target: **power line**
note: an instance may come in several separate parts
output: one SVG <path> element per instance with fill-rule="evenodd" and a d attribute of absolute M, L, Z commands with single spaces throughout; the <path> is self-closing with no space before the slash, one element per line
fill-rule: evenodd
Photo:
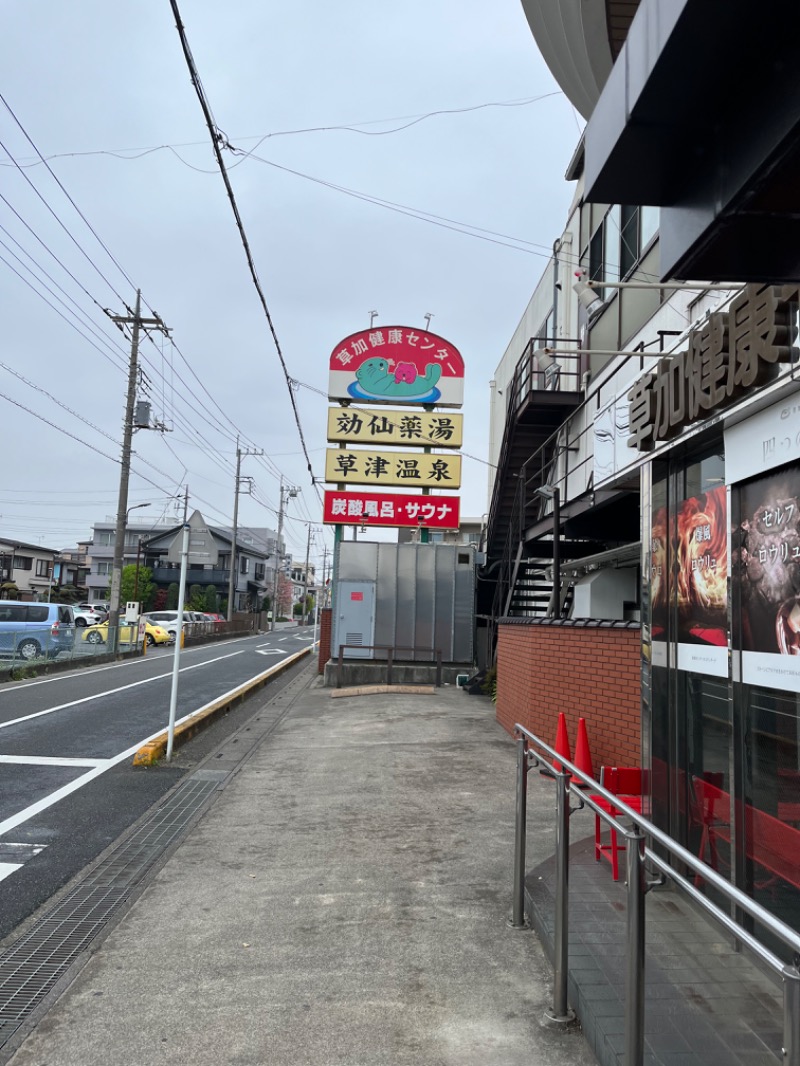
<path fill-rule="evenodd" d="M 117 260 L 92 226 L 47 162 L 30 136 L 4 97 L 0 94 L 0 99 L 22 133 L 61 190 L 97 241 L 131 287 L 135 289 L 136 285 Z M 22 173 L 22 168 L 17 167 Z M 115 292 L 120 300 L 119 294 Z"/>
<path fill-rule="evenodd" d="M 292 384 L 276 332 L 258 276 L 249 244 L 230 181 L 221 152 L 221 146 L 226 145 L 228 141 L 215 122 L 190 49 L 176 0 L 170 0 L 171 6 L 191 80 L 199 100 L 210 135 L 213 149 L 232 209 L 246 257 L 252 280 L 257 292 L 270 330 L 286 383 L 297 429 L 306 459 L 308 472 L 313 486 L 314 478 Z"/>
<path fill-rule="evenodd" d="M 468 113 L 490 108 L 506 108 L 527 106 L 551 97 L 565 95 L 557 90 L 543 95 L 500 101 L 491 101 L 466 107 L 437 109 L 424 113 L 350 122 L 341 124 L 274 131 L 264 134 L 236 137 L 237 141 L 256 140 L 255 149 L 267 139 L 311 133 L 345 131 L 368 136 L 384 136 L 400 132 L 433 117 Z M 180 148 L 202 146 L 208 142 L 202 141 L 193 141 L 141 147 L 65 152 L 52 154 L 46 157 L 39 157 L 32 162 L 18 164 L 27 168 L 41 165 L 48 160 L 99 155 L 107 155 L 126 161 L 132 161 L 160 151 Z M 359 130 L 358 126 L 382 124 L 395 121 L 404 122 L 402 126 L 389 130 L 371 131 Z M 216 171 L 202 171 L 209 174 Z M 121 153 L 137 153 L 125 155 Z"/>

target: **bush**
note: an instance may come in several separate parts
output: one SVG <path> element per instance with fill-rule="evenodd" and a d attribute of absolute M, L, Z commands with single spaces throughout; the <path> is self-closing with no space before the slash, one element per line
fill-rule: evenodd
<path fill-rule="evenodd" d="M 213 585 L 209 585 L 206 589 L 204 595 L 204 606 L 203 610 L 209 613 L 218 613 L 219 611 L 218 595 L 216 587 Z"/>
<path fill-rule="evenodd" d="M 172 610 L 177 609 L 179 596 L 179 586 L 177 582 L 173 582 L 167 587 L 166 608 Z"/>

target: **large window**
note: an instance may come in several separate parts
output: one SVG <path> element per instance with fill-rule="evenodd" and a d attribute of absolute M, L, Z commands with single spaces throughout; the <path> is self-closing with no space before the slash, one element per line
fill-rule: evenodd
<path fill-rule="evenodd" d="M 33 561 L 32 557 L 24 556 L 14 556 L 13 563 L 13 568 L 19 570 L 24 570 L 28 571 L 32 570 Z"/>
<path fill-rule="evenodd" d="M 35 572 L 37 577 L 47 577 L 50 575 L 51 565 L 48 560 L 36 559 L 36 568 Z"/>
<path fill-rule="evenodd" d="M 612 282 L 626 279 L 635 273 L 637 265 L 649 247 L 658 230 L 659 218 L 658 208 L 642 206 L 612 205 L 591 234 L 587 246 L 582 252 L 581 263 L 591 280 L 597 282 Z"/>

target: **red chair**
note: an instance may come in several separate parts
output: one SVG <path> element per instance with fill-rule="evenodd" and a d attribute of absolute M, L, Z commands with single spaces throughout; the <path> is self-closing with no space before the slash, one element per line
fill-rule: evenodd
<path fill-rule="evenodd" d="M 640 768 L 603 767 L 601 769 L 600 782 L 603 787 L 618 797 L 629 807 L 638 813 L 642 812 L 642 772 Z M 619 853 L 626 850 L 625 845 L 618 842 L 618 834 L 613 828 L 609 827 L 610 843 L 603 843 L 602 836 L 603 819 L 596 812 L 595 819 L 595 858 L 598 863 L 603 855 L 611 862 L 613 881 L 619 880 Z M 614 818 L 622 817 L 622 813 L 611 802 L 598 795 L 592 795 L 591 799 Z"/>

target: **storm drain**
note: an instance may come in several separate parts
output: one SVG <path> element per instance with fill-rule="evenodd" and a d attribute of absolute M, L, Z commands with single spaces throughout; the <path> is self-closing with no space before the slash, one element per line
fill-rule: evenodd
<path fill-rule="evenodd" d="M 119 906 L 127 900 L 165 850 L 179 837 L 194 816 L 227 775 L 207 773 L 201 777 L 197 775 L 179 787 L 165 803 L 52 909 L 40 918 L 26 935 L 0 957 L 0 1047 L 7 1042 L 107 923 Z"/>

